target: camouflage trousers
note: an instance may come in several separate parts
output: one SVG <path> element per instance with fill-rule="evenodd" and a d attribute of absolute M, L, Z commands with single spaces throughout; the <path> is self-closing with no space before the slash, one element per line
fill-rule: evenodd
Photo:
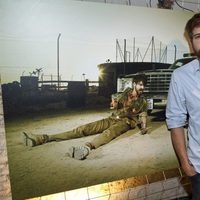
<path fill-rule="evenodd" d="M 118 119 L 110 117 L 90 123 L 80 126 L 74 129 L 73 130 L 58 134 L 53 135 L 49 135 L 49 139 L 58 141 L 61 140 L 65 140 L 77 138 L 98 134 L 94 139 L 90 142 L 93 147 L 96 148 L 109 142 L 113 139 L 119 136 L 130 129 L 131 127 L 127 120 L 128 119 Z"/>

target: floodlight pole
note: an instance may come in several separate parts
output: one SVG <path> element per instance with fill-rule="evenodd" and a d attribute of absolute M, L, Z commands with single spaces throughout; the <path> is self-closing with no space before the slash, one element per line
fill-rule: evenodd
<path fill-rule="evenodd" d="M 60 87 L 60 83 L 59 76 L 60 76 L 59 71 L 59 41 L 61 34 L 60 32 L 57 39 L 57 78 L 58 84 L 58 88 L 57 88 L 59 92 Z"/>
<path fill-rule="evenodd" d="M 175 50 L 174 57 L 174 63 L 176 60 L 177 48 L 175 44 L 174 46 Z"/>

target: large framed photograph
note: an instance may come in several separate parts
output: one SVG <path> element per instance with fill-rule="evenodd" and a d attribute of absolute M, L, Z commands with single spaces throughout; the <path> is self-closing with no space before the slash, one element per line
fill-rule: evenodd
<path fill-rule="evenodd" d="M 131 6 L 67 0 L 55 1 L 16 1 L 12 1 L 0 1 L 2 10 L 0 32 L 0 64 L 1 82 L 10 177 L 13 199 L 19 200 L 66 191 L 135 176 L 153 173 L 178 166 L 178 162 L 172 148 L 170 137 L 165 122 L 165 108 L 167 89 L 162 93 L 161 89 L 151 94 L 152 83 L 147 80 L 147 89 L 144 89 L 144 97 L 148 99 L 149 106 L 147 123 L 149 128 L 147 134 L 141 134 L 139 127 L 128 128 L 109 141 L 101 142 L 94 148 L 86 149 L 82 148 L 86 143 L 90 143 L 104 131 L 91 123 L 97 121 L 109 118 L 114 111 L 110 106 L 112 94 L 120 94 L 128 87 L 132 87 L 134 74 L 147 74 L 149 79 L 152 72 L 156 81 L 156 73 L 162 81 L 159 86 L 168 86 L 169 82 L 164 83 L 163 73 L 178 59 L 182 59 L 184 53 L 190 53 L 184 34 L 184 27 L 187 20 L 193 15 L 189 12 L 137 7 Z M 155 96 L 163 96 L 162 100 L 155 100 Z M 170 75 L 174 70 L 166 72 Z M 86 128 L 79 134 L 83 127 Z M 76 135 L 71 134 L 76 131 Z"/>

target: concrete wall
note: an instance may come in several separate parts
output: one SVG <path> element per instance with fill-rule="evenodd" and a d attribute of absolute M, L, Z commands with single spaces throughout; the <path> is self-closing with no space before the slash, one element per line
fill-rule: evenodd
<path fill-rule="evenodd" d="M 12 199 L 11 194 L 11 190 L 9 173 L 8 164 L 7 154 L 6 141 L 5 132 L 4 121 L 3 112 L 2 95 L 1 86 L 0 89 L 0 200 L 10 200 Z"/>

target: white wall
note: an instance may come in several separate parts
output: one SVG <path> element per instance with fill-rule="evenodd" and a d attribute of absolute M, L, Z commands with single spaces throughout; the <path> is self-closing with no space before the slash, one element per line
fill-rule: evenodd
<path fill-rule="evenodd" d="M 183 36 L 183 32 L 186 21 L 194 14 L 189 12 L 167 10 L 120 5 L 76 1 L 64 0 L 55 1 L 53 0 L 45 0 L 41 1 L 37 0 L 10 0 L 8 1 L 0 0 L 0 6 L 1 10 L 0 15 L 0 70 L 2 83 L 11 82 L 15 80 L 19 81 L 20 75 L 29 75 L 35 68 L 42 67 L 44 75 L 51 74 L 57 75 L 57 38 L 59 33 L 61 33 L 60 44 L 60 73 L 63 80 L 81 80 L 83 72 L 91 80 L 97 80 L 98 74 L 98 70 L 97 65 L 105 62 L 108 58 L 114 62 L 116 57 L 115 48 L 115 42 L 118 37 L 122 42 L 124 38 L 128 39 L 128 48 L 132 48 L 132 39 L 136 37 L 136 46 L 142 49 L 144 52 L 148 45 L 152 36 L 155 36 L 157 43 L 161 42 L 169 46 L 168 62 L 173 62 L 173 45 L 176 44 L 179 53 L 178 57 L 188 50 L 187 44 Z"/>

